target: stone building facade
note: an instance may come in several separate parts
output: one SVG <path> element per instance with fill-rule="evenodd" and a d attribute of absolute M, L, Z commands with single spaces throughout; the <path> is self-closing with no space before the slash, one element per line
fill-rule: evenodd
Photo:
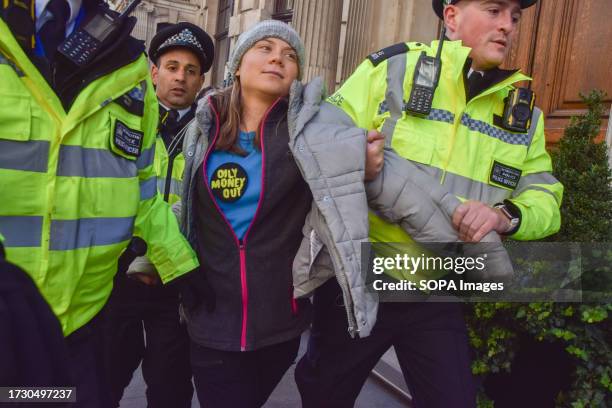
<path fill-rule="evenodd" d="M 206 85 L 221 85 L 225 74 L 225 65 L 230 51 L 238 36 L 258 21 L 273 18 L 288 22 L 299 32 L 305 44 L 307 57 L 305 72 L 305 80 L 318 75 L 324 77 L 331 91 L 342 82 L 368 54 L 384 47 L 407 39 L 428 42 L 437 36 L 440 24 L 432 11 L 430 2 L 421 0 L 216 0 L 143 0 L 133 13 L 139 20 L 133 32 L 135 37 L 145 40 L 148 45 L 159 24 L 189 21 L 202 27 L 214 38 L 216 49 L 216 62 L 206 80 Z M 109 0 L 119 6 L 127 0 Z"/>

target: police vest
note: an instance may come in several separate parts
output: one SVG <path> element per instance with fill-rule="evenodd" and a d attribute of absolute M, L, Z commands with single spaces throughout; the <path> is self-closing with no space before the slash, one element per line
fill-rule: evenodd
<path fill-rule="evenodd" d="M 446 41 L 441 55 L 442 67 L 439 84 L 434 97 L 431 113 L 425 118 L 406 113 L 405 105 L 410 95 L 415 67 L 421 52 L 435 57 L 439 41 L 435 41 L 429 46 L 418 43 L 399 44 L 371 55 L 328 101 L 339 107 L 352 118 L 357 126 L 367 129 L 376 128 L 392 140 L 391 145 L 401 156 L 414 162 L 459 198 L 482 201 L 490 205 L 509 199 L 520 209 L 522 217 L 520 229 L 512 237 L 516 239 L 536 239 L 555 233 L 560 227 L 559 207 L 561 202 L 563 187 L 550 173 L 552 169 L 550 158 L 545 149 L 543 116 L 539 110 L 534 111 L 531 128 L 525 133 L 512 132 L 495 124 L 494 117 L 503 115 L 504 100 L 516 82 L 531 80 L 526 75 L 516 72 L 467 101 L 463 76 L 464 66 L 471 50 L 462 46 L 460 41 Z M 388 224 L 371 213 L 371 237 L 373 241 L 392 242 L 411 242 L 410 237 L 397 225 Z"/>
<path fill-rule="evenodd" d="M 154 163 L 155 171 L 157 175 L 157 186 L 158 190 L 164 199 L 171 205 L 181 200 L 182 183 L 185 164 L 185 159 L 182 152 L 175 156 L 172 161 L 164 142 L 161 137 L 157 137 L 156 142 L 156 151 Z"/>
<path fill-rule="evenodd" d="M 31 276 L 59 319 L 66 336 L 85 324 L 102 309 L 110 293 L 118 259 L 133 235 L 141 236 L 148 244 L 147 254 L 156 266 L 164 283 L 192 270 L 198 266 L 195 254 L 179 231 L 175 216 L 157 193 L 157 182 L 153 166 L 156 124 L 158 116 L 157 103 L 144 54 L 135 61 L 90 83 L 76 98 L 69 111 L 65 112 L 57 96 L 23 52 L 4 21 L 0 20 L 0 178 L 0 232 L 4 235 L 7 259 L 23 268 Z M 140 104 L 144 107 L 138 115 L 126 102 Z"/>

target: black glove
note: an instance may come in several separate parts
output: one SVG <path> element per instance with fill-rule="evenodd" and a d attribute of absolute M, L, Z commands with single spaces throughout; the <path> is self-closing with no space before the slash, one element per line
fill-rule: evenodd
<path fill-rule="evenodd" d="M 184 307 L 191 311 L 203 303 L 207 311 L 211 313 L 215 310 L 216 304 L 216 295 L 214 290 L 207 278 L 205 273 L 201 268 L 197 268 L 189 273 L 177 279 L 176 284 L 181 294 L 181 301 Z"/>
<path fill-rule="evenodd" d="M 135 258 L 145 255 L 147 250 L 147 245 L 145 241 L 138 237 L 133 237 L 124 252 L 119 256 L 118 264 L 117 275 L 122 276 L 128 271 L 129 265 L 133 262 Z"/>

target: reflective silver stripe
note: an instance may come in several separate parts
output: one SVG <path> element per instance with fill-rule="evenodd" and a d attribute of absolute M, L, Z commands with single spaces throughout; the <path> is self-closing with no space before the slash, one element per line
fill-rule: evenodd
<path fill-rule="evenodd" d="M 552 185 L 560 182 L 552 175 L 548 172 L 541 172 L 539 173 L 534 173 L 523 176 L 520 180 L 518 185 L 516 189 L 513 193 L 513 197 L 517 196 L 523 192 L 527 190 L 536 190 L 544 192 L 553 195 L 560 206 L 559 198 L 551 191 L 541 185 Z"/>
<path fill-rule="evenodd" d="M 552 185 L 560 182 L 549 172 L 540 172 L 538 173 L 532 173 L 521 177 L 516 190 L 518 192 L 523 189 L 529 185 L 534 184 L 547 184 Z"/>
<path fill-rule="evenodd" d="M 95 178 L 99 177 L 128 178 L 137 176 L 137 169 L 134 162 L 115 154 L 109 150 L 105 149 L 86 148 L 79 146 L 60 145 L 57 174 L 58 176 Z"/>
<path fill-rule="evenodd" d="M 555 200 L 560 207 L 561 203 L 558 197 L 554 193 L 547 189 L 546 188 L 534 185 L 531 185 L 522 190 L 521 193 L 530 190 L 540 191 L 551 195 L 555 198 Z M 513 194 L 513 197 L 517 196 L 519 194 Z"/>
<path fill-rule="evenodd" d="M 446 172 L 443 185 L 447 187 L 449 191 L 458 196 L 471 200 L 477 200 L 491 205 L 502 201 L 511 196 L 511 191 L 459 175 L 450 172 Z"/>
<path fill-rule="evenodd" d="M 0 232 L 5 238 L 4 244 L 8 247 L 39 247 L 41 244 L 41 240 L 43 217 L 41 216 L 0 216 Z"/>
<path fill-rule="evenodd" d="M 533 112 L 531 124 L 528 133 L 528 148 L 530 147 L 534 136 L 536 131 L 540 116 L 542 115 L 542 111 L 538 108 L 536 107 Z"/>
<path fill-rule="evenodd" d="M 425 118 L 428 120 L 444 122 L 451 124 L 453 124 L 455 119 L 455 115 L 451 112 L 446 110 L 438 109 L 431 109 L 430 114 Z"/>
<path fill-rule="evenodd" d="M 7 169 L 24 171 L 39 172 L 43 173 L 47 171 L 50 142 L 46 141 L 16 141 L 4 139 L 0 141 L 0 168 Z M 3 136 L 0 133 L 0 138 Z"/>
<path fill-rule="evenodd" d="M 123 218 L 86 218 L 74 220 L 51 220 L 50 247 L 51 250 L 71 250 L 81 248 L 86 248 L 96 246 L 116 244 L 130 239 L 132 235 L 134 221 L 134 217 L 127 217 Z"/>
<path fill-rule="evenodd" d="M 159 192 L 163 194 L 165 187 L 166 179 L 164 178 L 158 177 L 157 180 L 157 188 Z"/>
<path fill-rule="evenodd" d="M 513 145 L 523 145 L 528 146 L 530 141 L 529 133 L 512 133 L 496 127 L 485 122 L 471 118 L 466 112 L 461 118 L 461 124 L 465 126 L 469 129 L 494 138 Z"/>
<path fill-rule="evenodd" d="M 182 187 L 182 181 L 177 180 L 175 179 L 171 179 L 170 183 L 169 194 L 172 194 L 180 196 L 181 195 Z M 165 195 L 166 182 L 166 178 L 158 178 L 157 181 L 157 187 L 159 192 L 163 195 Z"/>
<path fill-rule="evenodd" d="M 138 169 L 141 170 L 153 164 L 155 152 L 155 145 L 154 145 L 148 149 L 146 149 L 142 151 L 140 156 L 137 158 L 136 163 Z"/>
<path fill-rule="evenodd" d="M 182 191 L 182 181 L 180 181 L 175 179 L 171 179 L 170 188 L 170 189 L 169 193 L 172 194 L 180 196 Z"/>
<path fill-rule="evenodd" d="M 481 201 L 490 204 L 501 202 L 505 199 L 510 197 L 511 191 L 482 182 L 478 181 L 447 171 L 445 176 L 443 185 L 452 193 L 457 196 L 467 199 Z M 440 169 L 433 166 L 427 165 L 413 161 L 412 162 L 422 170 L 437 180 L 440 181 L 444 172 Z"/>
<path fill-rule="evenodd" d="M 385 137 L 385 143 L 386 147 L 390 147 L 392 141 L 393 135 L 397 121 L 402 117 L 403 107 L 403 84 L 406 68 L 406 55 L 403 53 L 390 58 L 387 63 L 387 85 L 385 98 L 386 106 L 390 112 L 390 117 L 386 119 L 381 130 Z"/>
<path fill-rule="evenodd" d="M 140 182 L 140 201 L 149 199 L 153 197 L 157 194 L 158 188 L 157 179 L 156 177 L 152 177 L 144 181 Z"/>

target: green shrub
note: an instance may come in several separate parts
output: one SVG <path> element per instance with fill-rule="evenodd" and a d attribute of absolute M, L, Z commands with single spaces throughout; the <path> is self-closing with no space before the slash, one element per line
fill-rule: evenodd
<path fill-rule="evenodd" d="M 565 187 L 563 203 L 561 208 L 562 224 L 559 233 L 553 238 L 557 241 L 592 242 L 612 242 L 612 189 L 610 185 L 612 179 L 608 162 L 607 149 L 606 143 L 594 143 L 594 139 L 599 132 L 604 108 L 602 103 L 603 93 L 595 91 L 588 96 L 583 98 L 589 108 L 586 115 L 572 118 L 570 124 L 565 130 L 563 138 L 559 141 L 559 148 L 552 153 L 555 177 L 563 183 Z"/>
<path fill-rule="evenodd" d="M 528 335 L 539 341 L 561 342 L 575 364 L 575 370 L 572 374 L 572 385 L 568 391 L 557 396 L 556 405 L 564 408 L 605 407 L 612 392 L 612 354 L 610 348 L 612 333 L 610 318 L 612 307 L 611 303 L 537 303 L 521 304 L 500 302 L 472 304 L 467 317 L 470 341 L 476 353 L 472 369 L 476 375 L 485 375 L 510 370 L 521 336 Z M 596 91 L 583 98 L 589 109 L 586 115 L 572 119 L 553 155 L 554 174 L 563 184 L 565 188 L 563 204 L 561 208 L 562 226 L 558 234 L 547 239 L 560 242 L 605 243 L 612 241 L 612 177 L 608 162 L 606 143 L 593 142 L 600 129 L 603 110 L 604 93 Z M 583 265 L 583 270 L 590 270 L 589 276 L 583 276 L 583 284 L 609 294 L 612 259 L 612 252 L 609 245 L 604 245 L 588 254 L 595 260 L 592 265 Z M 479 408 L 491 407 L 491 401 L 481 394 L 478 403 Z"/>

